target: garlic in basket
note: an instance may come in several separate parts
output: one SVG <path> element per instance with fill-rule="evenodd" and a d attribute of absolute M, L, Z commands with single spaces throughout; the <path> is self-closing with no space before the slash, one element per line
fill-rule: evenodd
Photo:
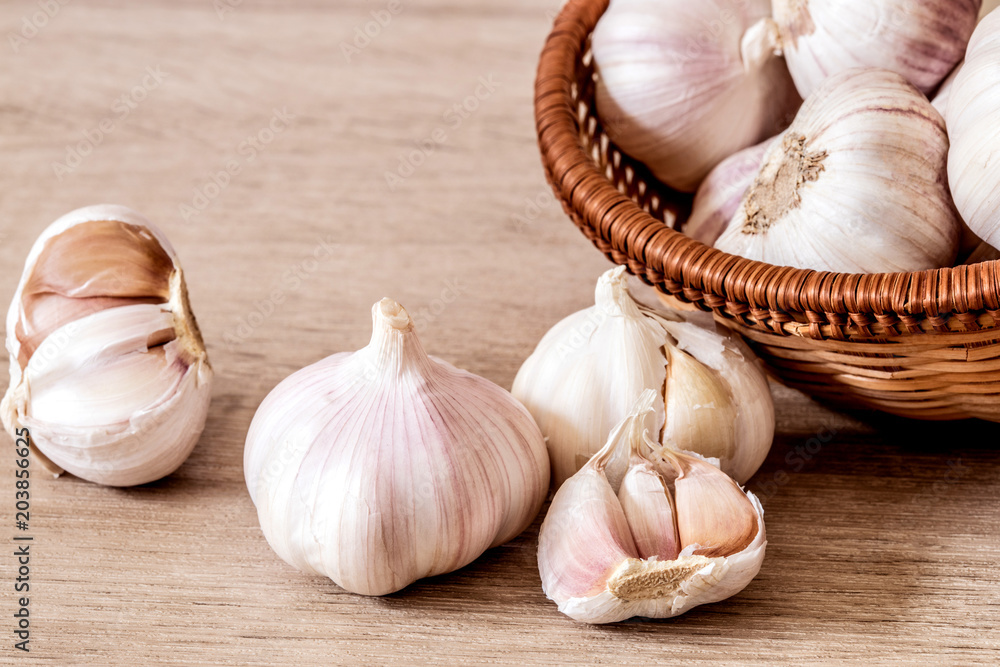
<path fill-rule="evenodd" d="M 655 389 L 661 398 L 654 407 L 659 420 L 666 423 L 661 435 L 663 443 L 719 459 L 722 469 L 742 483 L 749 479 L 766 457 L 773 439 L 774 411 L 768 383 L 751 352 L 738 340 L 701 327 L 677 316 L 640 306 L 629 294 L 623 266 L 602 274 L 595 291 L 595 305 L 564 318 L 546 334 L 515 376 L 512 392 L 530 411 L 547 439 L 555 485 L 559 485 L 576 471 L 602 447 L 613 427 L 623 419 L 644 389 Z"/>
<path fill-rule="evenodd" d="M 52 463 L 86 480 L 114 486 L 136 485 L 156 480 L 177 469 L 190 454 L 204 426 L 211 393 L 212 372 L 198 327 L 189 305 L 184 276 L 171 244 L 149 220 L 126 207 L 105 205 L 75 210 L 51 224 L 33 245 L 7 317 L 7 346 L 10 356 L 10 386 L 0 406 L 4 427 L 13 434 L 16 428 L 28 427 L 33 445 L 48 459 L 41 462 L 58 474 Z"/>
<path fill-rule="evenodd" d="M 646 164 L 661 181 L 682 191 L 694 191 L 711 168 L 731 154 L 782 131 L 801 102 L 780 56 L 775 55 L 775 31 L 767 18 L 770 10 L 769 0 L 613 0 L 597 24 L 592 37 L 592 52 L 598 75 L 596 93 L 597 112 L 612 141 L 630 155 Z"/>
<path fill-rule="evenodd" d="M 736 211 L 759 170 L 765 153 L 776 139 L 772 138 L 738 152 L 719 163 L 708 175 L 698 188 L 693 201 L 691 213 L 684 227 L 684 231 L 688 236 L 711 246 L 724 230 Z"/>
<path fill-rule="evenodd" d="M 326 575 L 346 590 L 365 595 L 384 595 L 401 589 L 418 579 L 452 571 L 521 533 L 538 513 L 548 491 L 549 469 L 543 439 L 529 413 L 501 387 L 425 354 L 408 313 L 395 301 L 384 299 L 373 306 L 373 335 L 368 346 L 358 351 L 335 354 L 287 377 L 268 395 L 257 410 L 246 439 L 244 475 L 266 539 L 281 558 L 302 571 Z"/>
<path fill-rule="evenodd" d="M 954 80 L 946 113 L 951 148 L 948 158 L 948 177 L 956 206 L 970 229 L 984 241 L 994 246 L 1000 246 L 1000 160 L 996 157 L 1000 147 L 1000 26 L 1000 11 L 993 11 L 979 24 L 970 42 L 964 65 Z"/>
<path fill-rule="evenodd" d="M 655 408 L 661 397 L 647 389 L 625 419 L 614 429 L 604 447 L 557 490 L 539 533 L 538 562 L 544 592 L 569 617 L 589 623 L 613 623 L 635 616 L 664 618 L 679 615 L 692 607 L 728 598 L 742 590 L 759 572 L 766 545 L 763 511 L 758 500 L 709 462 L 654 443 L 647 434 L 663 425 Z"/>
<path fill-rule="evenodd" d="M 790 127 L 766 153 L 762 168 L 716 247 L 729 253 L 778 265 L 849 273 L 906 272 L 950 266 L 956 257 L 962 227 L 946 185 L 945 168 L 949 146 L 942 118 L 923 95 L 896 73 L 877 69 L 857 69 L 831 76 L 804 104 Z"/>
<path fill-rule="evenodd" d="M 780 38 L 780 45 L 799 93 L 804 97 L 811 95 L 827 77 L 856 67 L 875 67 L 895 71 L 923 92 L 928 95 L 963 57 L 968 40 L 976 24 L 982 0 L 925 0 L 917 3 L 912 0 L 773 0 L 773 15 Z"/>

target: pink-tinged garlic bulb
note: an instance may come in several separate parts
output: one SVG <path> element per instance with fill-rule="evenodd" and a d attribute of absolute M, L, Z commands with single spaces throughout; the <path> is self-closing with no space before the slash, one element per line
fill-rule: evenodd
<path fill-rule="evenodd" d="M 801 102 L 780 56 L 775 53 L 776 32 L 766 19 L 770 9 L 768 0 L 613 0 L 595 28 L 592 39 L 592 51 L 598 75 L 596 94 L 597 112 L 612 142 L 647 165 L 659 180 L 679 190 L 692 192 L 715 165 L 735 152 L 782 131 Z"/>
<path fill-rule="evenodd" d="M 1000 30 L 1000 12 L 991 12 L 978 26 L 970 42 L 964 65 L 954 80 L 946 113 L 946 117 L 951 146 L 948 158 L 948 178 L 956 206 L 970 229 L 985 242 L 995 247 L 1000 246 L 1000 160 L 997 155 L 1000 150 Z"/>
<path fill-rule="evenodd" d="M 647 436 L 663 424 L 653 416 L 657 393 L 649 390 L 642 394 L 631 412 L 612 433 L 606 445 L 557 491 L 539 533 L 538 564 L 544 592 L 570 618 L 589 623 L 612 623 L 636 616 L 663 618 L 676 616 L 698 605 L 719 601 L 741 592 L 760 571 L 766 544 L 763 511 L 754 494 L 745 491 L 710 462 L 655 443 Z"/>
<path fill-rule="evenodd" d="M 777 265 L 849 273 L 906 272 L 950 266 L 956 258 L 962 228 L 944 178 L 949 145 L 942 118 L 922 94 L 896 73 L 877 69 L 847 70 L 829 78 L 804 104 L 790 127 L 766 152 L 762 168 L 716 247 L 729 253 Z"/>
<path fill-rule="evenodd" d="M 981 0 L 928 0 L 921 2 L 910 0 L 772 0 L 774 21 L 780 36 L 780 45 L 799 93 L 804 97 L 810 96 L 828 77 L 853 68 L 874 67 L 898 73 L 925 94 L 930 94 L 963 57 L 967 43 L 977 21 Z"/>
<path fill-rule="evenodd" d="M 711 246 L 725 229 L 760 169 L 765 153 L 776 139 L 772 138 L 738 152 L 719 163 L 709 174 L 699 187 L 695 196 L 691 212 L 683 231 L 690 237 Z"/>
<path fill-rule="evenodd" d="M 58 474 L 62 468 L 85 480 L 122 487 L 154 481 L 174 471 L 188 457 L 203 430 L 211 394 L 212 372 L 202 338 L 189 304 L 184 277 L 174 249 L 160 230 L 142 215 L 122 206 L 100 205 L 75 210 L 51 224 L 32 247 L 8 314 L 6 343 L 10 358 L 10 386 L 0 406 L 4 427 L 11 433 L 25 426 L 46 467 Z"/>
<path fill-rule="evenodd" d="M 335 354 L 289 376 L 268 395 L 257 410 L 247 436 L 244 461 L 245 478 L 265 536 L 279 557 L 304 572 L 325 575 L 350 592 L 367 595 L 383 595 L 398 591 L 418 579 L 449 572 L 467 565 L 489 548 L 513 539 L 533 521 L 548 492 L 549 464 L 542 436 L 527 410 L 501 387 L 424 353 L 408 313 L 396 302 L 386 298 L 374 305 L 372 342 L 360 351 Z"/>

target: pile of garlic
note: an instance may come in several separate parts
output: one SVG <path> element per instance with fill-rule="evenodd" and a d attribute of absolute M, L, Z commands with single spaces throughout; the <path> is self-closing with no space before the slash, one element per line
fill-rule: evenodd
<path fill-rule="evenodd" d="M 645 163 L 662 182 L 682 192 L 696 191 L 685 231 L 694 238 L 733 254 L 778 265 L 850 273 L 913 271 L 949 266 L 967 259 L 980 240 L 1000 246 L 1000 210 L 995 205 L 1000 169 L 990 156 L 1000 149 L 1000 132 L 993 120 L 1000 109 L 1000 13 L 978 0 L 936 0 L 919 4 L 905 0 L 713 0 L 696 4 L 684 0 L 613 0 L 593 32 L 593 55 L 598 77 L 596 107 L 610 138 L 625 151 Z M 789 83 L 804 101 L 798 109 L 788 92 Z"/>

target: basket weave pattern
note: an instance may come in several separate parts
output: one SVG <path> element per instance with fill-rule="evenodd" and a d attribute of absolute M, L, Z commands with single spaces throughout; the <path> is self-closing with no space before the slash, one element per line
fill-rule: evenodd
<path fill-rule="evenodd" d="M 911 273 L 844 274 L 780 267 L 729 255 L 691 239 L 671 228 L 688 214 L 691 196 L 677 193 L 654 178 L 643 165 L 618 150 L 597 116 L 594 103 L 595 74 L 589 50 L 589 37 L 609 0 L 571 0 L 558 16 L 541 54 L 535 90 L 536 130 L 547 178 L 569 217 L 603 254 L 666 294 L 714 314 L 719 321 L 742 335 L 781 381 L 815 396 L 848 406 L 875 408 L 898 415 L 927 419 L 954 419 L 977 417 L 1000 422 L 1000 261 Z"/>

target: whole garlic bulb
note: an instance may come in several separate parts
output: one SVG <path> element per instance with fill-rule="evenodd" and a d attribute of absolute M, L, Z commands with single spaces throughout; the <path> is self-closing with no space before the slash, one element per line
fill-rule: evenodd
<path fill-rule="evenodd" d="M 373 306 L 373 335 L 368 346 L 356 352 L 335 354 L 287 377 L 265 398 L 254 417 L 247 438 L 244 457 L 245 477 L 266 539 L 281 558 L 304 572 L 326 575 L 346 590 L 365 595 L 384 595 L 401 589 L 418 579 L 452 571 L 471 562 L 489 548 L 513 539 L 532 522 L 547 494 L 549 479 L 548 462 L 541 434 L 528 412 L 501 387 L 425 354 L 408 313 L 395 301 L 384 299 Z"/>
<path fill-rule="evenodd" d="M 955 204 L 970 229 L 984 241 L 993 246 L 1000 246 L 1000 164 L 996 155 L 1000 147 L 1000 125 L 997 121 L 1000 112 L 1000 12 L 992 12 L 979 24 L 970 42 L 964 65 L 953 83 L 946 114 L 951 147 L 948 157 L 948 177 Z"/>
<path fill-rule="evenodd" d="M 630 155 L 646 164 L 659 180 L 679 190 L 693 192 L 711 168 L 733 153 L 782 131 L 801 102 L 780 56 L 775 55 L 775 33 L 766 18 L 770 9 L 768 0 L 613 0 L 597 24 L 592 37 L 592 52 L 598 75 L 596 93 L 597 112 L 612 141 Z"/>
<path fill-rule="evenodd" d="M 949 143 L 941 116 L 923 95 L 896 73 L 877 69 L 848 70 L 831 77 L 807 100 L 790 127 L 766 153 L 762 168 L 716 247 L 729 253 L 778 265 L 851 273 L 915 271 L 952 265 L 956 255 L 962 227 L 944 180 Z"/>
<path fill-rule="evenodd" d="M 560 611 L 574 619 L 591 623 L 617 622 L 635 616 L 664 618 L 679 615 L 695 606 L 725 599 L 741 591 L 760 571 L 766 544 L 763 511 L 754 494 L 744 491 L 719 469 L 702 459 L 654 444 L 647 435 L 663 422 L 648 423 L 660 398 L 650 389 L 642 394 L 630 414 L 614 429 L 606 445 L 556 492 L 539 533 L 538 562 L 544 593 L 558 604 Z"/>
<path fill-rule="evenodd" d="M 947 106 L 950 99 L 955 79 L 956 79 L 964 64 L 964 60 L 957 65 L 941 84 L 931 101 L 936 110 L 946 119 Z"/>
<path fill-rule="evenodd" d="M 57 475 L 64 469 L 81 478 L 106 485 L 123 486 L 152 482 L 174 471 L 186 460 L 203 430 L 211 395 L 212 372 L 199 329 L 189 305 L 184 276 L 173 247 L 156 226 L 140 214 L 123 206 L 101 205 L 78 209 L 53 222 L 33 245 L 7 317 L 6 345 L 10 356 L 10 386 L 0 406 L 4 427 L 13 434 L 16 428 L 28 427 L 32 443 Z"/>
<path fill-rule="evenodd" d="M 932 0 L 921 2 L 906 0 L 772 0 L 773 15 L 788 68 L 800 94 L 807 99 L 828 77 L 852 68 L 871 67 L 885 69 L 898 73 L 924 93 L 929 94 L 963 57 L 968 40 L 976 24 L 982 0 Z"/>
<path fill-rule="evenodd" d="M 751 352 L 739 341 L 680 319 L 680 315 L 668 316 L 639 305 L 629 294 L 624 266 L 603 273 L 595 290 L 595 305 L 566 317 L 549 331 L 521 367 L 513 383 L 512 392 L 531 412 L 547 440 L 554 482 L 558 486 L 584 465 L 604 445 L 613 427 L 622 420 L 645 389 L 655 389 L 661 396 L 655 407 L 658 420 L 666 423 L 661 435 L 663 443 L 720 460 L 722 469 L 742 483 L 749 479 L 765 459 L 774 436 L 774 411 L 768 383 Z"/>
<path fill-rule="evenodd" d="M 688 236 L 711 246 L 722 233 L 733 216 L 760 169 L 766 151 L 774 143 L 775 137 L 754 146 L 741 150 L 719 163 L 708 175 L 698 188 L 693 201 L 691 213 L 683 230 Z"/>

